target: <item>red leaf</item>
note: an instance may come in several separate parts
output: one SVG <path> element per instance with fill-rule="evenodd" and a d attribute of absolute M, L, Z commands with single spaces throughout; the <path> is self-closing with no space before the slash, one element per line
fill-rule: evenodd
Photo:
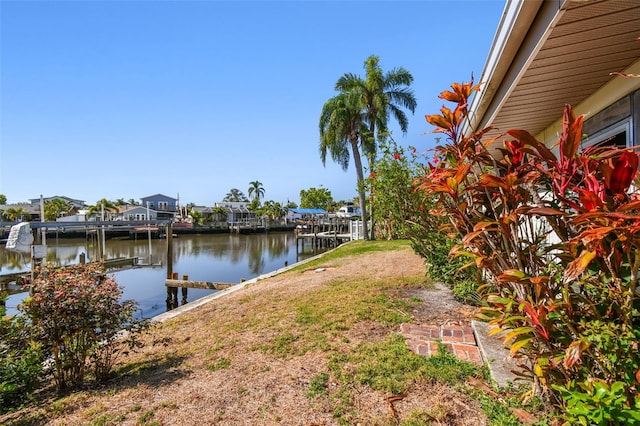
<path fill-rule="evenodd" d="M 563 131 L 559 142 L 561 155 L 565 158 L 570 158 L 574 157 L 580 145 L 582 137 L 582 133 L 583 115 L 576 118 L 572 108 L 570 105 L 566 105 L 563 114 Z"/>
<path fill-rule="evenodd" d="M 543 216 L 549 216 L 564 215 L 564 213 L 563 212 L 552 208 L 544 207 L 535 207 L 528 210 L 527 210 L 526 214 L 538 215 Z"/>
<path fill-rule="evenodd" d="M 578 188 L 577 190 L 579 194 L 579 199 L 581 203 L 586 210 L 591 211 L 595 210 L 599 207 L 604 206 L 598 195 L 589 190 L 581 189 Z"/>
<path fill-rule="evenodd" d="M 605 184 L 610 191 L 614 194 L 618 194 L 625 193 L 633 181 L 638 168 L 638 156 L 636 153 L 628 151 L 624 151 L 617 159 L 610 173 L 605 173 Z"/>
<path fill-rule="evenodd" d="M 573 367 L 576 363 L 580 362 L 582 353 L 589 345 L 585 342 L 581 340 L 577 340 L 572 342 L 566 350 L 565 355 L 563 362 L 565 368 L 569 369 Z"/>
<path fill-rule="evenodd" d="M 523 409 L 513 407 L 509 407 L 509 411 L 511 411 L 518 419 L 521 423 L 526 424 L 533 424 L 537 422 L 537 418 Z"/>
<path fill-rule="evenodd" d="M 524 130 L 516 129 L 507 130 L 507 134 L 523 142 L 531 147 L 537 151 L 539 156 L 548 161 L 555 161 L 556 159 L 555 155 L 541 142 L 528 132 Z"/>

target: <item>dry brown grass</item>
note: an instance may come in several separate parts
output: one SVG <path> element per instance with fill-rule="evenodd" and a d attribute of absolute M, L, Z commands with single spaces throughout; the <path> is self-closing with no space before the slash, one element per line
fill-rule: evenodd
<path fill-rule="evenodd" d="M 403 397 L 390 400 L 391 394 L 356 383 L 345 383 L 335 377 L 329 364 L 333 355 L 348 351 L 361 343 L 381 341 L 399 330 L 384 319 L 386 315 L 403 315 L 418 322 L 425 318 L 460 320 L 466 313 L 442 290 L 429 290 L 423 285 L 424 269 L 422 260 L 408 248 L 398 250 L 369 253 L 327 262 L 307 269 L 288 272 L 256 283 L 155 326 L 143 350 L 126 358 L 120 367 L 120 377 L 106 386 L 89 389 L 64 397 L 43 393 L 38 406 L 0 418 L 0 423 L 63 425 L 87 424 L 232 425 L 328 425 L 341 424 L 382 425 L 408 424 L 481 425 L 486 423 L 477 403 L 449 386 L 426 380 L 413 384 Z M 389 295 L 396 298 L 420 297 L 424 302 L 408 312 L 395 307 L 366 314 L 361 298 Z M 327 378 L 323 394 L 310 396 L 310 390 L 322 374 Z M 351 283 L 355 286 L 363 281 L 372 284 L 351 293 L 344 290 Z"/>

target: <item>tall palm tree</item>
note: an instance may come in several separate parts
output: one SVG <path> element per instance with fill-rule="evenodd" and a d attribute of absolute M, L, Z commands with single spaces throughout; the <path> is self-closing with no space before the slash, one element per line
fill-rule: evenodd
<path fill-rule="evenodd" d="M 362 142 L 367 136 L 368 130 L 363 112 L 364 108 L 362 93 L 358 90 L 345 91 L 330 99 L 323 106 L 319 122 L 320 136 L 320 152 L 322 163 L 326 164 L 327 154 L 346 171 L 350 161 L 350 149 L 357 175 L 357 184 L 360 208 L 362 213 L 363 229 L 364 238 L 368 240 L 367 221 L 365 198 L 364 179 L 360 151 Z"/>
<path fill-rule="evenodd" d="M 336 90 L 342 92 L 358 92 L 362 98 L 365 120 L 369 130 L 365 135 L 361 135 L 361 144 L 368 158 L 370 170 L 374 168 L 377 146 L 376 140 L 388 133 L 388 120 L 391 115 L 397 121 L 403 134 L 407 134 L 408 126 L 408 120 L 404 108 L 414 113 L 418 102 L 409 86 L 413 83 L 413 78 L 410 72 L 400 67 L 384 73 L 379 65 L 379 56 L 371 55 L 364 63 L 366 74 L 364 80 L 356 74 L 348 73 L 343 75 L 336 84 Z M 371 208 L 371 218 L 373 221 L 373 202 Z M 374 238 L 372 225 L 371 230 L 371 238 Z"/>
<path fill-rule="evenodd" d="M 262 183 L 256 180 L 257 181 L 252 181 L 248 184 L 250 185 L 248 189 L 248 195 L 251 199 L 252 195 L 254 200 L 255 204 L 259 204 L 259 200 L 264 196 L 265 191 L 262 185 Z"/>

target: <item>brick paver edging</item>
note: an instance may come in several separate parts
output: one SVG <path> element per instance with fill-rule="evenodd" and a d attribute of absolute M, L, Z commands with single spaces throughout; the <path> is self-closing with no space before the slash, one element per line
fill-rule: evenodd
<path fill-rule="evenodd" d="M 460 359 L 466 361 L 478 364 L 483 364 L 482 357 L 474 336 L 473 329 L 468 325 L 432 325 L 403 323 L 400 327 L 400 332 L 405 338 L 407 344 L 411 350 L 420 355 L 429 356 L 436 354 L 438 349 L 438 341 L 445 345 L 446 348 Z"/>

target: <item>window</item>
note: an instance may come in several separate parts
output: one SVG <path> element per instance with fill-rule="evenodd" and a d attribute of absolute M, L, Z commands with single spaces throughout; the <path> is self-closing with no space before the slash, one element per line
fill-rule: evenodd
<path fill-rule="evenodd" d="M 619 148 L 624 148 L 632 146 L 631 121 L 628 119 L 608 127 L 584 138 L 582 142 L 582 149 L 595 145 L 600 145 L 615 146 Z"/>
<path fill-rule="evenodd" d="M 168 202 L 164 202 L 160 201 L 159 203 L 158 201 L 158 209 L 161 210 L 168 210 Z"/>

